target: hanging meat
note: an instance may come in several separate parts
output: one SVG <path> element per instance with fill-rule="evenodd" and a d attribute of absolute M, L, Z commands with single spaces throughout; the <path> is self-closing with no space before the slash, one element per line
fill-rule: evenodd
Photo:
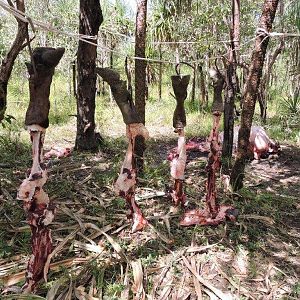
<path fill-rule="evenodd" d="M 189 83 L 190 77 L 189 75 L 181 75 L 177 73 L 177 75 L 171 76 L 173 90 L 175 95 L 176 103 L 176 107 L 173 116 L 173 124 L 174 130 L 178 135 L 178 145 L 176 153 L 169 157 L 171 169 L 171 176 L 174 180 L 174 186 L 170 193 L 175 206 L 181 205 L 184 206 L 186 197 L 184 193 L 183 182 L 184 184 L 184 174 L 186 163 L 187 156 L 186 153 L 186 148 L 184 128 L 186 125 L 186 117 L 184 105 L 184 102 L 187 96 L 187 88 Z"/>
<path fill-rule="evenodd" d="M 131 94 L 126 86 L 126 82 L 120 79 L 120 75 L 114 70 L 107 68 L 96 68 L 97 74 L 103 78 L 103 80 L 109 84 L 114 98 L 122 114 L 124 123 L 126 124 L 126 135 L 128 139 L 128 146 L 124 161 L 118 178 L 115 183 L 115 193 L 125 199 L 129 206 L 131 212 L 129 216 L 132 220 L 132 233 L 143 229 L 148 223 L 135 200 L 135 189 L 137 181 L 137 173 L 134 153 L 135 145 L 135 141 L 138 136 L 142 136 L 146 139 L 149 135 L 147 130 L 141 122 L 134 105 Z"/>
<path fill-rule="evenodd" d="M 32 253 L 27 267 L 26 278 L 26 282 L 23 288 L 23 293 L 29 293 L 34 291 L 37 284 L 43 277 L 45 264 L 48 256 L 52 251 L 52 245 L 51 232 L 48 225 L 53 221 L 55 213 L 55 207 L 44 190 L 43 187 L 47 180 L 47 171 L 43 159 L 43 146 L 46 129 L 49 125 L 48 117 L 50 106 L 49 97 L 50 91 L 50 87 L 54 70 L 64 53 L 64 48 L 51 48 L 41 47 L 35 49 L 32 53 L 32 61 L 26 64 L 28 69 L 29 77 L 30 102 L 26 113 L 25 124 L 29 131 L 32 144 L 32 158 L 33 162 L 29 177 L 24 180 L 21 185 L 18 192 L 18 199 L 22 200 L 24 209 L 27 215 L 27 221 L 30 226 L 32 235 L 31 238 L 31 245 Z"/>
<path fill-rule="evenodd" d="M 180 224 L 184 226 L 188 226 L 197 224 L 204 225 L 216 225 L 222 222 L 227 218 L 234 221 L 238 212 L 233 207 L 227 206 L 219 205 L 217 200 L 216 183 L 216 178 L 221 166 L 221 150 L 219 140 L 219 135 L 218 130 L 221 117 L 223 110 L 222 92 L 224 81 L 223 77 L 219 71 L 214 71 L 212 74 L 213 85 L 214 89 L 214 95 L 212 108 L 213 120 L 213 127 L 209 138 L 210 146 L 210 151 L 206 168 L 207 172 L 206 193 L 206 208 L 203 210 L 193 210 L 185 212 Z"/>

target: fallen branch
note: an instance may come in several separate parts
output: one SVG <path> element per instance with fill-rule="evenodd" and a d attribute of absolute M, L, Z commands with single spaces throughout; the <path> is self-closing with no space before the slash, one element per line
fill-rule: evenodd
<path fill-rule="evenodd" d="M 211 291 L 222 300 L 229 300 L 233 299 L 232 295 L 228 293 L 225 294 L 225 293 L 215 287 L 208 281 L 202 278 L 192 266 L 191 266 L 186 257 L 182 256 L 182 259 L 184 263 L 189 270 L 198 280 L 198 281 Z"/>

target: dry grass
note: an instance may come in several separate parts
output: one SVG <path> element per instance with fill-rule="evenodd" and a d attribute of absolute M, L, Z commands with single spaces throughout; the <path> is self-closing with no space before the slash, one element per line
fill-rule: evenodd
<path fill-rule="evenodd" d="M 155 299 L 300 299 L 299 273 L 300 267 L 299 244 L 299 189 L 300 149 L 287 145 L 278 160 L 252 163 L 247 170 L 246 188 L 238 194 L 226 194 L 219 188 L 218 197 L 221 201 L 235 205 L 241 211 L 237 223 L 228 223 L 215 227 L 204 227 L 198 226 L 187 228 L 179 226 L 180 210 L 174 210 L 166 196 L 148 197 L 151 192 L 165 192 L 166 185 L 170 185 L 169 166 L 166 157 L 169 150 L 176 145 L 176 135 L 172 132 L 171 124 L 173 104 L 166 93 L 161 103 L 149 101 L 148 106 L 147 124 L 152 137 L 147 146 L 145 175 L 139 180 L 138 201 L 150 224 L 144 232 L 130 233 L 130 221 L 126 217 L 127 210 L 123 199 L 116 197 L 111 188 L 119 170 L 126 146 L 123 136 L 124 128 L 119 110 L 107 100 L 98 100 L 97 123 L 106 140 L 104 149 L 95 154 L 74 152 L 69 158 L 51 159 L 48 164 L 49 176 L 45 189 L 58 208 L 55 220 L 51 225 L 54 244 L 54 250 L 47 282 L 39 285 L 36 296 L 21 296 L 19 292 L 24 280 L 26 265 L 30 252 L 30 229 L 26 223 L 21 203 L 16 200 L 17 188 L 25 177 L 26 169 L 30 167 L 30 148 L 28 135 L 21 127 L 25 104 L 11 105 L 7 112 L 12 114 L 15 110 L 17 120 L 8 128 L 1 130 L 2 136 L 0 143 L 0 180 L 1 185 L 0 204 L 0 278 L 1 290 L 6 292 L 0 299 Z M 69 110 L 53 110 L 51 118 L 53 124 L 47 132 L 45 149 L 55 146 L 72 146 L 75 136 L 75 118 L 68 115 L 75 113 L 74 99 L 58 103 L 69 106 Z M 185 186 L 190 208 L 204 206 L 206 171 L 205 173 L 206 156 L 202 153 L 193 153 L 188 163 Z M 187 131 L 189 135 L 206 136 L 212 123 L 209 114 L 200 114 L 196 111 L 189 111 Z M 56 84 L 57 94 L 61 90 Z M 23 112 L 17 108 L 23 107 Z"/>

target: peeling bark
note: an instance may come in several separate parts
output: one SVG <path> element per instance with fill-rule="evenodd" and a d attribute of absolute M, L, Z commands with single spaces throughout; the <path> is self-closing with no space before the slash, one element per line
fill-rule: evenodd
<path fill-rule="evenodd" d="M 238 146 L 238 151 L 236 160 L 231 173 L 231 178 L 230 182 L 234 190 L 240 189 L 243 185 L 244 174 L 247 156 L 247 150 L 249 146 L 249 140 L 252 123 L 257 95 L 260 82 L 267 48 L 269 40 L 267 33 L 271 31 L 279 0 L 265 0 L 261 17 L 259 23 L 259 27 L 257 31 L 255 44 L 255 48 L 252 54 L 251 63 L 245 89 L 243 104 L 243 108 L 241 116 L 241 126 L 239 131 Z"/>

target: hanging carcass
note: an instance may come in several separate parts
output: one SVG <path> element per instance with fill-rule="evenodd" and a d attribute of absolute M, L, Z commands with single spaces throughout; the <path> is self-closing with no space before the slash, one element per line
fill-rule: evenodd
<path fill-rule="evenodd" d="M 49 125 L 49 121 L 48 117 L 50 106 L 49 97 L 50 91 L 50 87 L 55 68 L 59 62 L 64 53 L 64 48 L 55 48 L 38 47 L 32 53 L 32 59 L 30 63 L 26 63 L 29 75 L 30 102 L 26 113 L 25 124 L 30 134 L 32 145 L 32 155 L 33 163 L 29 177 L 24 180 L 21 185 L 18 192 L 18 199 L 22 200 L 24 209 L 27 215 L 27 221 L 31 228 L 31 245 L 32 253 L 27 267 L 26 278 L 26 282 L 23 288 L 24 293 L 28 293 L 34 291 L 36 285 L 43 277 L 45 264 L 49 255 L 52 251 L 52 245 L 51 232 L 48 225 L 54 220 L 55 207 L 43 189 L 43 187 L 47 180 L 47 172 L 45 164 L 43 162 L 43 146 L 46 129 Z"/>
<path fill-rule="evenodd" d="M 126 86 L 126 82 L 120 79 L 120 75 L 114 70 L 107 68 L 96 68 L 97 74 L 103 78 L 103 80 L 109 84 L 114 98 L 122 114 L 124 123 L 126 124 L 126 135 L 128 139 L 128 146 L 124 161 L 118 178 L 114 186 L 116 195 L 123 197 L 127 202 L 131 211 L 130 218 L 132 218 L 132 232 L 141 230 L 147 225 L 147 221 L 144 217 L 138 205 L 135 200 L 135 189 L 137 181 L 137 173 L 134 154 L 135 145 L 135 141 L 137 137 L 141 136 L 146 139 L 149 135 L 147 129 L 141 122 L 134 105 L 130 91 Z"/>
<path fill-rule="evenodd" d="M 213 81 L 214 95 L 212 108 L 213 122 L 213 127 L 209 139 L 210 147 L 210 151 L 206 168 L 207 173 L 206 192 L 206 206 L 204 210 L 197 209 L 186 212 L 180 222 L 181 225 L 188 226 L 197 224 L 204 225 L 216 225 L 222 222 L 227 218 L 234 221 L 238 212 L 233 207 L 229 206 L 219 205 L 217 197 L 216 186 L 216 178 L 221 166 L 221 150 L 219 140 L 219 135 L 218 130 L 221 117 L 223 110 L 223 106 L 222 93 L 224 81 L 222 74 L 218 70 L 211 73 L 212 81 Z"/>
<path fill-rule="evenodd" d="M 184 128 L 186 125 L 186 117 L 184 105 L 184 102 L 187 96 L 187 89 L 190 79 L 190 75 L 180 75 L 178 71 L 176 75 L 171 76 L 172 86 L 174 91 L 176 103 L 176 107 L 174 111 L 173 118 L 173 124 L 174 130 L 178 135 L 178 144 L 177 151 L 168 157 L 170 161 L 171 171 L 171 176 L 174 180 L 174 186 L 170 193 L 175 206 L 181 205 L 184 206 L 186 197 L 184 193 L 183 182 L 184 184 L 184 174 L 186 163 L 187 156 L 186 153 L 186 146 Z"/>

